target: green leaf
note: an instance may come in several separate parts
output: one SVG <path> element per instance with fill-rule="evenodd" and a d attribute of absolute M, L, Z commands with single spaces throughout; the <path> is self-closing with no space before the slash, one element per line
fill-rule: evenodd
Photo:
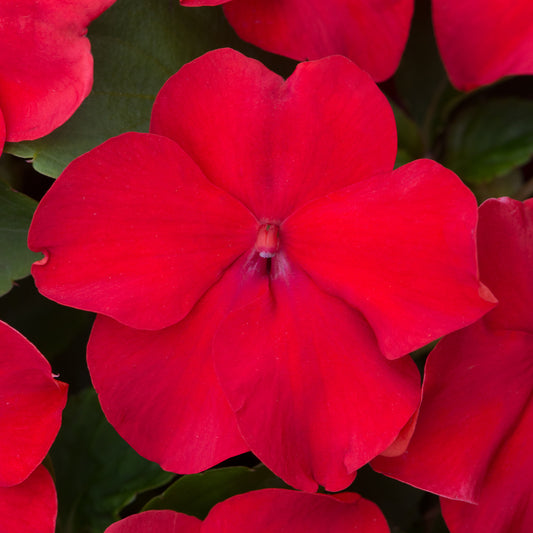
<path fill-rule="evenodd" d="M 483 100 L 466 108 L 455 116 L 446 134 L 444 164 L 452 169 L 465 181 L 471 183 L 481 183 L 490 181 L 509 172 L 514 168 L 527 162 L 533 155 L 533 101 L 516 98 Z"/>
<path fill-rule="evenodd" d="M 454 89 L 450 83 L 440 58 L 433 33 L 429 1 L 416 1 L 410 36 L 400 65 L 394 77 L 395 86 L 401 103 L 420 127 L 421 134 L 426 153 L 431 151 L 435 139 L 444 127 L 447 117 L 451 111 L 465 96 Z"/>
<path fill-rule="evenodd" d="M 59 505 L 58 518 L 58 533 L 101 533 L 111 523 L 119 519 L 119 511 L 134 499 L 137 494 L 151 488 L 157 487 L 169 482 L 173 474 L 164 471 L 156 464 L 142 458 L 119 436 L 105 418 L 100 408 L 96 394 L 91 388 L 70 399 L 64 412 L 61 430 L 52 448 L 51 453 L 55 471 Z"/>
<path fill-rule="evenodd" d="M 72 118 L 64 125 L 47 136 L 36 141 L 7 144 L 5 150 L 15 155 L 33 160 L 34 168 L 40 172 L 56 178 L 71 160 L 111 137 L 127 131 L 148 131 L 151 111 L 155 96 L 166 80 L 184 64 L 210 50 L 228 46 L 241 49 L 248 53 L 272 61 L 273 56 L 262 52 L 238 39 L 226 20 L 220 8 L 186 8 L 180 6 L 178 0 L 119 0 L 90 25 L 88 36 L 91 42 L 95 67 L 94 84 L 92 92 Z M 284 59 L 273 59 L 282 69 L 295 63 Z"/>
<path fill-rule="evenodd" d="M 395 167 L 398 167 L 423 156 L 423 145 L 418 126 L 402 109 L 393 103 L 391 103 L 395 118 L 398 138 L 398 149 Z"/>
<path fill-rule="evenodd" d="M 290 488 L 264 466 L 260 465 L 252 469 L 244 467 L 230 467 L 210 470 L 204 473 L 184 476 L 179 479 L 173 484 L 161 495 L 154 498 L 146 504 L 143 510 L 160 509 L 170 509 L 204 519 L 214 505 L 235 495 L 250 491 L 266 488 Z"/>
<path fill-rule="evenodd" d="M 375 472 L 368 465 L 358 471 L 356 479 L 348 490 L 358 493 L 377 504 L 384 514 L 391 528 L 391 533 L 403 531 L 413 531 L 414 526 L 422 520 L 421 503 L 425 493 L 420 490 Z"/>
<path fill-rule="evenodd" d="M 13 285 L 14 280 L 22 278 L 30 274 L 30 269 L 33 262 L 40 259 L 42 255 L 31 252 L 27 247 L 27 235 L 34 211 L 37 203 L 24 195 L 13 190 L 0 180 L 0 296 L 10 291 Z"/>

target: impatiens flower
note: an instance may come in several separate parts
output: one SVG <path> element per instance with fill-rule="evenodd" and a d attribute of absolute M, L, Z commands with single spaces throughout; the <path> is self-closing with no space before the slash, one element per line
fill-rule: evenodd
<path fill-rule="evenodd" d="M 413 10 L 413 0 L 330 0 L 326 2 L 317 0 L 181 0 L 182 5 L 195 6 L 224 4 L 225 15 L 240 37 L 266 50 L 299 60 L 319 58 L 334 54 L 344 54 L 368 72 L 377 82 L 391 77 L 398 65 L 406 43 Z M 451 81 L 458 89 L 466 91 L 492 83 L 505 76 L 520 74 L 533 74 L 533 1 L 525 0 L 432 0 L 434 26 L 438 47 Z"/>
<path fill-rule="evenodd" d="M 106 416 L 124 438 L 143 455 L 178 473 L 196 472 L 249 449 L 288 483 L 313 492 L 320 483 L 333 492 L 349 486 L 358 468 L 390 446 L 419 405 L 419 375 L 411 358 L 402 356 L 444 334 L 471 323 L 493 306 L 494 298 L 478 279 L 475 244 L 477 209 L 473 195 L 452 172 L 431 161 L 420 160 L 393 171 L 396 147 L 395 123 L 390 106 L 370 78 L 348 60 L 339 56 L 302 64 L 286 82 L 259 63 L 230 50 L 215 50 L 188 64 L 167 82 L 155 100 L 150 133 L 127 133 L 110 140 L 72 162 L 38 206 L 29 235 L 29 247 L 46 255 L 32 270 L 41 293 L 59 302 L 99 313 L 88 346 L 88 366 Z"/>
<path fill-rule="evenodd" d="M 5 122 L 6 140 L 15 142 L 34 139 L 44 136 L 65 122 L 75 111 L 91 90 L 93 78 L 93 61 L 90 51 L 90 44 L 86 36 L 88 24 L 112 4 L 115 0 L 19 0 L 0 2 L 0 114 Z"/>
<path fill-rule="evenodd" d="M 53 481 L 46 468 L 40 465 L 48 451 L 60 427 L 62 410 L 66 403 L 67 385 L 54 379 L 48 362 L 22 335 L 3 322 L 0 322 L 0 425 L 2 432 L 0 443 L 0 531 L 12 533 L 53 533 L 55 526 L 57 502 Z"/>
<path fill-rule="evenodd" d="M 376 460 L 373 465 L 380 471 L 411 484 L 447 497 L 441 499 L 444 517 L 452 533 L 530 533 L 533 529 L 533 461 L 531 450 L 533 433 L 533 199 L 522 203 L 506 198 L 486 201 L 480 208 L 478 240 L 481 278 L 492 290 L 500 302 L 498 306 L 479 321 L 463 330 L 449 335 L 439 343 L 428 359 L 420 414 L 413 438 L 405 454 L 397 458 Z"/>
<path fill-rule="evenodd" d="M 342 493 L 335 496 L 316 494 L 310 494 L 278 489 L 265 489 L 235 496 L 214 506 L 204 521 L 194 517 L 172 511 L 149 511 L 128 517 L 108 527 L 104 533 L 147 533 L 153 531 L 160 533 L 264 533 L 288 531 L 292 533 L 350 533 L 360 531 L 366 533 L 390 533 L 386 520 L 376 505 L 354 493 Z"/>
<path fill-rule="evenodd" d="M 391 77 L 398 66 L 408 35 L 414 4 L 413 0 L 324 0 L 227 0 L 181 0 L 182 5 L 195 6 L 224 4 L 224 12 L 228 20 L 241 38 L 269 51 L 298 60 L 317 59 L 336 54 L 344 55 L 366 70 L 377 82 Z"/>
<path fill-rule="evenodd" d="M 451 81 L 457 88 L 467 91 L 481 86 L 490 84 L 505 76 L 520 74 L 533 74 L 533 2 L 528 0 L 458 0 L 433 0 L 433 19 L 436 39 L 441 56 Z"/>

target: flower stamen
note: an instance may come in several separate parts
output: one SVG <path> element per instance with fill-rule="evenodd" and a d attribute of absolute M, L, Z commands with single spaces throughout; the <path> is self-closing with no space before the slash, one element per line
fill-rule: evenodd
<path fill-rule="evenodd" d="M 255 245 L 255 248 L 261 257 L 266 258 L 271 258 L 275 256 L 279 248 L 279 226 L 272 224 L 262 224 L 259 229 Z"/>

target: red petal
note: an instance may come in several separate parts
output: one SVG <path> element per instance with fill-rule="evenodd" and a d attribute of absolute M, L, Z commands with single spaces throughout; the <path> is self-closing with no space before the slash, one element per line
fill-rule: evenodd
<path fill-rule="evenodd" d="M 477 501 L 483 481 L 502 445 L 514 429 L 530 399 L 533 380 L 533 335 L 510 331 L 490 331 L 479 321 L 467 329 L 448 336 L 440 342 L 428 359 L 423 389 L 423 400 L 416 429 L 406 454 L 398 458 L 388 459 L 380 458 L 373 462 L 373 467 L 379 471 L 412 485 L 450 498 L 471 501 Z"/>
<path fill-rule="evenodd" d="M 53 480 L 44 466 L 40 465 L 23 483 L 7 488 L 0 488 L 0 531 L 7 533 L 54 533 L 55 529 L 57 510 L 57 498 Z"/>
<path fill-rule="evenodd" d="M 70 0 L 17 0 L 17 2 L 1 2 L 0 7 L 0 25 L 3 29 L 0 50 L 0 62 L 2 75 L 0 79 L 0 108 L 4 115 L 7 131 L 7 140 L 13 142 L 38 138 L 47 134 L 62 124 L 71 116 L 91 90 L 93 78 L 93 64 L 89 40 L 85 37 L 88 24 L 116 0 L 86 0 L 74 2 Z"/>
<path fill-rule="evenodd" d="M 129 326 L 144 329 L 157 329 L 171 325 L 183 318 L 202 295 L 235 259 L 254 244 L 258 225 L 251 213 L 233 198 L 208 182 L 190 158 L 171 140 L 151 134 L 127 133 L 108 141 L 72 162 L 40 203 L 33 220 L 28 241 L 31 249 L 44 252 L 47 258 L 34 264 L 32 271 L 39 289 L 45 296 L 63 304 L 105 314 Z"/>
<path fill-rule="evenodd" d="M 286 83 L 259 63 L 232 50 L 213 51 L 186 65 L 168 81 L 158 95 L 153 109 L 151 131 L 175 139 L 200 167 L 209 179 L 241 200 L 262 222 L 279 222 L 295 208 L 311 199 L 360 180 L 371 174 L 392 169 L 396 151 L 396 138 L 394 118 L 386 100 L 368 76 L 345 58 L 337 57 L 301 64 Z"/>
<path fill-rule="evenodd" d="M 480 86 L 492 83 L 504 76 L 518 74 L 533 74 L 533 3 L 529 0 L 513 0 L 511 5 L 508 0 L 433 0 L 433 17 L 436 37 L 440 52 L 452 83 L 461 90 L 470 90 Z"/>
<path fill-rule="evenodd" d="M 215 369 L 236 416 L 241 432 L 254 453 L 274 472 L 295 487 L 310 491 L 316 490 L 318 483 L 333 491 L 341 490 L 351 483 L 357 469 L 390 445 L 419 403 L 419 375 L 413 362 L 408 358 L 389 362 L 380 353 L 372 332 L 363 318 L 342 301 L 321 292 L 302 272 L 291 270 L 279 253 L 273 261 L 272 269 L 282 268 L 271 280 L 272 293 L 268 292 L 230 315 L 222 324 L 214 343 Z"/>
<path fill-rule="evenodd" d="M 530 401 L 513 431 L 497 458 L 491 464 L 484 481 L 479 500 L 479 506 L 445 499 L 441 499 L 443 514 L 451 533 L 531 533 L 533 525 L 533 456 L 530 445 L 533 441 L 533 402 Z M 529 351 L 530 359 L 533 351 Z M 533 348 L 533 342 L 529 347 Z"/>
<path fill-rule="evenodd" d="M 413 7 L 413 0 L 317 0 L 284 0 L 275 2 L 262 0 L 233 0 L 224 7 L 224 12 L 237 33 L 244 39 L 269 51 L 299 60 L 316 59 L 335 54 L 345 55 L 373 76 L 376 81 L 381 81 L 391 76 L 397 68 L 408 36 Z"/>
<path fill-rule="evenodd" d="M 532 315 L 533 291 L 533 198 L 523 203 L 509 198 L 487 200 L 479 209 L 478 248 L 480 260 L 480 277 L 499 300 L 499 305 L 484 318 L 492 328 L 514 329 L 533 333 L 533 319 Z"/>
<path fill-rule="evenodd" d="M 152 510 L 133 515 L 113 524 L 106 529 L 104 533 L 200 533 L 202 522 L 197 518 L 173 511 L 167 510 Z"/>
<path fill-rule="evenodd" d="M 341 494 L 337 497 L 319 494 L 307 494 L 294 491 L 275 489 L 266 489 L 238 495 L 216 505 L 205 519 L 201 529 L 202 533 L 270 533 L 274 532 L 309 533 L 351 533 L 357 531 L 368 533 L 389 533 L 387 522 L 376 505 L 356 494 L 350 493 Z"/>
<path fill-rule="evenodd" d="M 256 285 L 252 278 L 248 284 L 242 276 L 242 259 L 228 271 L 181 323 L 162 331 L 150 332 L 130 329 L 102 316 L 97 317 L 88 347 L 88 363 L 94 385 L 107 418 L 115 428 L 140 454 L 160 464 L 165 469 L 181 473 L 190 473 L 204 470 L 223 460 L 248 450 L 237 428 L 235 418 L 221 390 L 214 372 L 211 349 L 213 335 L 227 311 L 239 298 L 256 294 Z"/>
<path fill-rule="evenodd" d="M 0 426 L 2 430 L 2 437 L 0 441 L 0 486 L 8 486 L 20 483 L 42 462 L 57 434 L 61 423 L 61 415 L 67 399 L 67 385 L 54 379 L 48 362 L 28 340 L 4 322 L 0 322 Z"/>
<path fill-rule="evenodd" d="M 213 6 L 222 4 L 227 2 L 231 0 L 180 0 L 181 5 L 190 7 L 203 6 Z"/>
<path fill-rule="evenodd" d="M 5 124 L 4 120 L 3 115 L 0 108 L 0 154 L 1 156 L 5 142 L 5 134 L 6 136 Z"/>
<path fill-rule="evenodd" d="M 479 283 L 474 235 L 477 219 L 477 208 L 474 196 L 452 172 L 432 161 L 418 160 L 387 174 L 378 175 L 320 199 L 303 207 L 284 222 L 280 230 L 281 245 L 291 260 L 299 264 L 325 290 L 346 300 L 363 313 L 376 333 L 382 351 L 388 357 L 401 356 L 447 333 L 471 323 L 493 306 L 494 299 L 488 290 Z"/>
<path fill-rule="evenodd" d="M 503 509 L 496 499 L 514 499 L 513 509 L 521 510 L 523 494 L 531 485 L 515 482 L 519 474 L 531 479 L 522 469 L 531 470 L 532 462 L 523 458 L 529 453 L 523 449 L 514 455 L 509 451 L 525 445 L 524 431 L 531 439 L 533 428 L 531 421 L 531 406 L 533 375 L 533 324 L 531 310 L 533 299 L 533 279 L 530 274 L 533 266 L 531 246 L 533 232 L 532 201 L 521 204 L 513 199 L 488 200 L 480 209 L 480 220 L 478 236 L 482 277 L 493 287 L 500 301 L 499 306 L 473 325 L 443 339 L 428 358 L 419 419 L 414 435 L 406 454 L 396 459 L 378 459 L 372 464 L 378 470 L 408 483 L 450 498 L 472 502 L 481 498 L 483 509 L 478 516 L 491 516 L 490 506 L 496 514 Z M 510 483 L 514 488 L 507 494 L 502 494 Z M 459 506 L 467 515 L 469 506 Z M 500 531 L 492 526 L 486 530 Z M 474 524 L 470 519 L 464 524 Z"/>

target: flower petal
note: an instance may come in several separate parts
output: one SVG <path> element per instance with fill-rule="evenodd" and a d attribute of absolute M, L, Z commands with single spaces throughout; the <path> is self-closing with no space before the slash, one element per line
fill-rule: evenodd
<path fill-rule="evenodd" d="M 152 510 L 132 515 L 113 524 L 106 529 L 104 533 L 148 533 L 152 532 L 163 533 L 200 533 L 201 526 L 202 522 L 198 518 L 169 510 Z"/>
<path fill-rule="evenodd" d="M 209 183 L 188 156 L 171 140 L 151 134 L 127 133 L 108 141 L 72 162 L 58 179 L 41 202 L 35 214 L 28 240 L 31 250 L 45 252 L 45 260 L 35 263 L 32 270 L 38 288 L 46 296 L 60 303 L 107 315 L 129 326 L 144 329 L 158 329 L 174 324 L 184 317 L 202 295 L 234 260 L 254 244 L 258 225 L 251 213 L 232 197 Z"/>
<path fill-rule="evenodd" d="M 433 0 L 433 18 L 436 38 L 441 55 L 451 81 L 458 88 L 466 91 L 495 82 L 503 76 L 519 74 L 533 74 L 533 3 L 529 0 L 513 0 L 511 6 L 507 0 Z"/>
<path fill-rule="evenodd" d="M 56 524 L 57 506 L 57 496 L 52 478 L 44 466 L 39 465 L 36 469 L 26 480 L 19 484 L 11 487 L 0 487 L 0 531 L 8 533 L 54 533 Z"/>
<path fill-rule="evenodd" d="M 271 533 L 275 531 L 297 533 L 350 533 L 357 531 L 368 533 L 389 533 L 388 525 L 379 508 L 371 502 L 354 493 L 345 493 L 334 496 L 319 494 L 309 494 L 279 489 L 265 489 L 241 494 L 219 503 L 212 509 L 202 525 L 201 533 Z"/>
<path fill-rule="evenodd" d="M 514 329 L 533 333 L 533 320 L 531 308 L 533 304 L 533 199 L 522 202 L 506 198 L 488 200 L 479 208 L 478 250 L 480 261 L 480 277 L 491 290 L 499 301 L 499 305 L 484 318 L 492 328 Z"/>
<path fill-rule="evenodd" d="M 239 260 L 203 298 L 185 319 L 173 327 L 153 332 L 130 329 L 102 316 L 97 317 L 88 346 L 88 364 L 92 379 L 106 417 L 124 439 L 142 455 L 158 463 L 167 470 L 182 473 L 191 473 L 204 470 L 223 460 L 248 450 L 237 428 L 236 421 L 214 373 L 212 357 L 212 337 L 230 307 L 242 297 L 252 297 L 256 295 L 257 286 L 252 276 L 248 284 L 242 277 L 243 260 Z"/>
<path fill-rule="evenodd" d="M 478 505 L 474 505 L 442 498 L 441 503 L 444 518 L 452 533 L 485 533 L 489 531 L 493 533 L 530 533 L 533 522 L 533 501 L 531 497 L 533 493 L 533 454 L 531 454 L 531 444 L 533 440 L 533 402 L 530 401 L 521 417 L 520 422 L 514 429 L 497 458 L 490 465 L 480 495 Z"/>
<path fill-rule="evenodd" d="M 213 6 L 222 4 L 227 2 L 231 0 L 180 0 L 181 5 L 186 6 L 194 7 L 199 6 Z"/>
<path fill-rule="evenodd" d="M 214 344 L 215 369 L 225 393 L 236 415 L 241 432 L 254 453 L 272 470 L 290 484 L 303 490 L 314 491 L 319 483 L 331 491 L 341 490 L 350 484 L 355 476 L 355 470 L 389 446 L 418 406 L 420 377 L 414 363 L 408 358 L 390 362 L 381 355 L 372 332 L 364 319 L 342 301 L 324 294 L 300 271 L 291 268 L 278 253 L 272 267 L 281 269 L 271 280 L 271 290 L 228 316 L 216 334 Z"/>
<path fill-rule="evenodd" d="M 347 56 L 365 70 L 377 81 L 383 81 L 393 74 L 398 65 L 407 40 L 413 9 L 413 0 L 327 0 L 284 0 L 275 2 L 262 0 L 234 0 L 223 7 L 226 16 L 241 38 L 269 51 L 299 60 L 316 59 L 336 54 Z"/>
<path fill-rule="evenodd" d="M 44 136 L 62 124 L 71 116 L 91 90 L 93 79 L 93 59 L 90 52 L 90 44 L 86 36 L 88 24 L 116 1 L 114 0 L 83 0 L 74 2 L 70 0 L 17 0 L 17 2 L 1 2 L 0 7 L 0 25 L 2 32 L 0 51 L 0 106 L 5 118 L 8 141 L 14 142 L 33 139 Z"/>
<path fill-rule="evenodd" d="M 289 217 L 280 228 L 281 243 L 290 260 L 298 264 L 325 290 L 344 299 L 362 312 L 376 333 L 382 351 L 388 357 L 401 356 L 447 333 L 471 323 L 492 307 L 495 300 L 487 289 L 479 282 L 474 234 L 477 220 L 477 210 L 475 198 L 453 173 L 433 161 L 419 160 L 404 166 L 389 174 L 378 175 L 308 204 Z"/>
<path fill-rule="evenodd" d="M 392 169 L 396 152 L 396 135 L 394 118 L 389 104 L 369 77 L 346 58 L 336 57 L 300 64 L 286 83 L 259 63 L 232 50 L 224 49 L 211 52 L 186 65 L 166 83 L 155 100 L 150 131 L 173 138 L 190 155 L 209 179 L 241 200 L 262 222 L 280 222 L 295 208 L 311 199 L 360 180 L 371 174 Z"/>
<path fill-rule="evenodd" d="M 6 131 L 5 128 L 5 122 L 0 108 L 0 156 L 2 152 L 5 142 Z"/>
<path fill-rule="evenodd" d="M 20 483 L 42 462 L 57 434 L 61 423 L 61 415 L 67 399 L 67 385 L 54 379 L 48 362 L 28 340 L 4 322 L 0 322 L 0 426 L 2 430 L 2 437 L 0 441 L 0 486 L 8 486 Z"/>
<path fill-rule="evenodd" d="M 533 378 L 533 335 L 521 332 L 505 331 L 491 331 L 480 321 L 466 329 L 450 335 L 441 341 L 428 358 L 423 389 L 423 398 L 417 425 L 406 454 L 397 458 L 378 458 L 371 464 L 376 470 L 417 487 L 454 499 L 475 502 L 479 497 L 485 476 L 490 472 L 502 445 L 511 434 L 531 399 Z"/>

